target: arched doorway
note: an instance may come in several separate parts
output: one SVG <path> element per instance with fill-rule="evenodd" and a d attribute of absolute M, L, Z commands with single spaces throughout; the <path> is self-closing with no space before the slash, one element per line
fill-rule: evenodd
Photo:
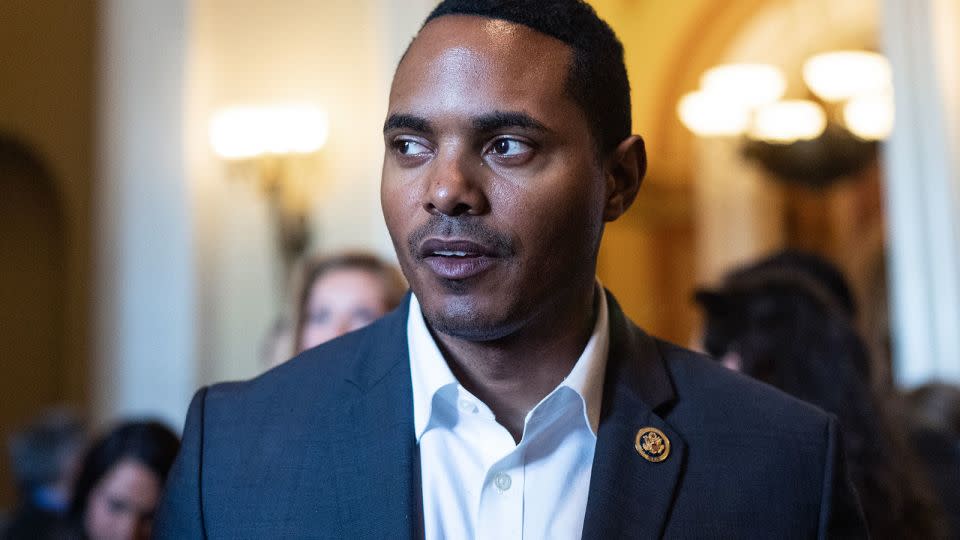
<path fill-rule="evenodd" d="M 64 220 L 59 198 L 47 168 L 32 150 L 14 139 L 0 135 L 0 258 L 0 385 L 3 405 L 0 409 L 0 435 L 5 440 L 10 431 L 21 426 L 44 408 L 65 401 L 68 393 L 68 372 L 64 358 L 66 255 Z M 0 467 L 0 508 L 10 508 L 15 497 L 8 459 L 4 452 L 4 466 Z"/>

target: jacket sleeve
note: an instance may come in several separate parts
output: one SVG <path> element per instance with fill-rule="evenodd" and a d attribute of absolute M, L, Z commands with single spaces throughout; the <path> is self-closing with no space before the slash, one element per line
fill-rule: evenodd
<path fill-rule="evenodd" d="M 193 397 L 187 414 L 180 451 L 169 473 L 153 526 L 152 536 L 155 540 L 178 539 L 193 539 L 206 538 L 204 527 L 202 501 L 202 478 L 204 427 L 204 404 L 207 388 L 202 388 Z"/>
<path fill-rule="evenodd" d="M 831 417 L 828 424 L 820 514 L 818 539 L 851 539 L 870 538 L 857 494 L 848 475 L 839 424 L 835 418 Z"/>

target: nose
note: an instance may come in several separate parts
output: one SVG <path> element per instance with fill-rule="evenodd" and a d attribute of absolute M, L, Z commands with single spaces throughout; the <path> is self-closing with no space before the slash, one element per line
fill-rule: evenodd
<path fill-rule="evenodd" d="M 471 157 L 467 154 L 452 151 L 447 155 L 435 160 L 429 187 L 424 205 L 425 210 L 432 214 L 443 214 L 449 216 L 480 215 L 488 212 L 489 204 L 484 189 L 484 174 L 486 167 L 479 157 Z"/>

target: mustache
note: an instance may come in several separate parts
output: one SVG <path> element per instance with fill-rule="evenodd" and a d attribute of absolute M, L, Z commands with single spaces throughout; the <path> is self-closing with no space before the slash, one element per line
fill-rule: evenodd
<path fill-rule="evenodd" d="M 420 247 L 427 238 L 455 238 L 476 243 L 491 249 L 500 256 L 506 256 L 514 253 L 514 243 L 509 237 L 489 227 L 477 219 L 470 217 L 453 217 L 443 214 L 432 214 L 426 222 L 414 230 L 408 237 L 408 248 L 415 257 L 421 258 Z"/>

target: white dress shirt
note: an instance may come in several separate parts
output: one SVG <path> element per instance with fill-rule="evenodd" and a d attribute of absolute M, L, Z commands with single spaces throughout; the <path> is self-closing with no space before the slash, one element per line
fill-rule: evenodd
<path fill-rule="evenodd" d="M 407 329 L 411 367 L 416 440 L 420 453 L 425 539 L 579 539 L 582 533 L 601 406 L 603 380 L 609 344 L 609 327 L 605 295 L 598 283 L 597 317 L 592 335 L 569 375 L 526 415 L 521 441 L 517 444 L 487 406 L 460 385 L 449 368 L 424 321 L 417 297 L 411 298 Z"/>

